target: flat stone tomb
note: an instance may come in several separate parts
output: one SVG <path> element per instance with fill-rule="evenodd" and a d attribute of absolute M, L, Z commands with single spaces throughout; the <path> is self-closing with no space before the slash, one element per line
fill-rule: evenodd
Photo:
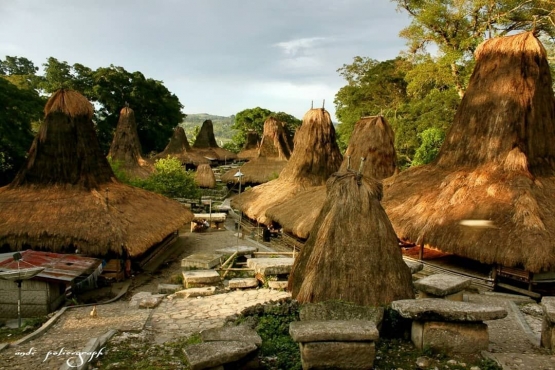
<path fill-rule="evenodd" d="M 325 321 L 298 321 L 290 323 L 289 332 L 293 340 L 299 343 L 301 355 L 302 369 L 372 369 L 375 356 L 375 342 L 379 337 L 379 333 L 374 323 L 366 320 L 329 320 Z"/>
<path fill-rule="evenodd" d="M 256 278 L 234 278 L 229 280 L 228 285 L 229 289 L 243 289 L 254 288 L 258 286 L 259 282 Z"/>
<path fill-rule="evenodd" d="M 198 254 L 193 254 L 183 259 L 181 263 L 182 268 L 187 269 L 192 269 L 196 268 L 201 269 L 211 269 L 223 262 L 221 259 L 223 258 L 223 254 L 201 253 L 196 253 Z"/>
<path fill-rule="evenodd" d="M 547 296 L 542 298 L 541 304 L 544 311 L 544 316 L 542 325 L 541 338 L 541 345 L 555 352 L 555 296 Z"/>
<path fill-rule="evenodd" d="M 237 252 L 237 256 L 241 256 L 250 255 L 253 253 L 258 251 L 258 247 L 246 246 L 230 246 L 228 247 L 227 247 L 216 250 L 216 253 L 218 253 L 225 256 L 230 256 Z"/>
<path fill-rule="evenodd" d="M 506 308 L 483 305 L 474 303 L 447 300 L 441 299 L 425 298 L 413 300 L 401 300 L 392 302 L 392 308 L 398 312 L 403 317 L 413 320 L 411 330 L 411 340 L 417 348 L 421 349 L 425 347 L 450 353 L 479 353 L 483 350 L 488 350 L 489 342 L 489 336 L 487 326 L 483 321 L 501 319 L 507 316 Z"/>
<path fill-rule="evenodd" d="M 247 260 L 247 266 L 255 271 L 255 274 L 260 274 L 264 276 L 279 275 L 290 274 L 294 262 L 294 258 L 251 258 Z"/>
<path fill-rule="evenodd" d="M 188 360 L 192 370 L 210 369 L 229 364 L 233 364 L 232 368 L 258 368 L 255 363 L 257 362 L 256 351 L 258 347 L 262 344 L 262 339 L 254 330 L 246 326 L 240 326 L 216 328 L 205 330 L 201 332 L 202 343 L 188 346 L 183 349 Z"/>
<path fill-rule="evenodd" d="M 435 274 L 415 281 L 414 284 L 415 288 L 418 289 L 420 298 L 442 298 L 455 301 L 463 301 L 463 290 L 469 287 L 471 283 L 471 280 L 467 278 L 448 274 Z"/>
<path fill-rule="evenodd" d="M 213 285 L 217 284 L 222 280 L 218 272 L 214 270 L 192 270 L 190 271 L 183 271 L 182 274 L 183 274 L 184 286 L 186 288 L 200 287 Z"/>
<path fill-rule="evenodd" d="M 405 264 L 408 266 L 411 272 L 411 274 L 414 274 L 422 270 L 423 268 L 423 263 L 404 259 Z"/>

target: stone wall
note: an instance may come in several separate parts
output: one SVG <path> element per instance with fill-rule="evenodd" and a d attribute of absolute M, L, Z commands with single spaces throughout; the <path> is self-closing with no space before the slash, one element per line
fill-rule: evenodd
<path fill-rule="evenodd" d="M 21 303 L 22 317 L 35 317 L 45 315 L 57 309 L 64 299 L 65 285 L 35 280 L 26 280 L 22 282 L 21 295 Z M 0 280 L 0 318 L 17 318 L 18 287 L 15 282 L 4 280 Z"/>

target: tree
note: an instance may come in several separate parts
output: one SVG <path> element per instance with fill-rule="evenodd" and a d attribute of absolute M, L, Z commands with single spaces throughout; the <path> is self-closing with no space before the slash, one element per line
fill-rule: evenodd
<path fill-rule="evenodd" d="M 398 8 L 407 12 L 412 19 L 411 23 L 408 27 L 401 31 L 400 35 L 408 40 L 409 54 L 428 53 L 427 47 L 433 44 L 438 48 L 439 53 L 438 62 L 450 71 L 454 85 L 460 97 L 464 94 L 471 68 L 467 61 L 472 60 L 475 49 L 486 37 L 502 36 L 517 30 L 529 30 L 533 28 L 543 31 L 550 35 L 555 37 L 555 26 L 553 22 L 553 0 L 417 0 L 391 0 L 397 3 Z"/>
<path fill-rule="evenodd" d="M 4 185 L 10 182 L 24 162 L 27 152 L 31 145 L 33 138 L 31 127 L 32 122 L 37 121 L 42 117 L 42 109 L 44 105 L 44 101 L 35 90 L 31 89 L 19 88 L 10 82 L 5 78 L 0 78 L 0 180 L 0 185 Z"/>
<path fill-rule="evenodd" d="M 172 198 L 198 198 L 200 193 L 199 189 L 195 182 L 193 173 L 185 170 L 182 166 L 180 161 L 174 158 L 168 158 L 166 159 L 160 159 L 155 162 L 155 171 L 145 180 L 134 180 L 135 184 L 143 188 L 163 195 Z"/>
<path fill-rule="evenodd" d="M 337 71 L 347 80 L 347 85 L 341 88 L 335 96 L 336 115 L 340 122 L 338 129 L 340 147 L 344 150 L 349 142 L 350 136 L 355 124 L 361 117 L 381 114 L 390 120 L 395 119 L 399 110 L 405 103 L 407 99 L 407 84 L 404 78 L 409 64 L 402 58 L 381 62 L 369 58 L 356 56 L 350 65 L 344 65 Z"/>
<path fill-rule="evenodd" d="M 282 112 L 276 113 L 264 108 L 256 107 L 257 108 L 246 109 L 237 113 L 235 117 L 234 125 L 230 128 L 237 130 L 237 132 L 232 139 L 232 143 L 227 145 L 230 148 L 242 148 L 246 142 L 247 132 L 254 131 L 262 136 L 265 120 L 271 116 L 283 122 L 292 136 L 295 131 L 302 123 L 302 121 L 289 114 Z"/>
<path fill-rule="evenodd" d="M 413 166 L 425 164 L 429 163 L 434 160 L 437 155 L 442 144 L 445 138 L 445 131 L 438 128 L 432 127 L 421 132 L 418 136 L 421 141 L 421 145 L 416 151 L 412 164 Z"/>

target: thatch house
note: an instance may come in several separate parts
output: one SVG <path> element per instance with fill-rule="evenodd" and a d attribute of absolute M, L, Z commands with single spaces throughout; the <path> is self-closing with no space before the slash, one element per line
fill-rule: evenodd
<path fill-rule="evenodd" d="M 488 264 L 521 267 L 531 272 L 555 271 L 555 122 L 555 110 L 551 76 L 545 49 L 532 32 L 487 40 L 476 49 L 476 65 L 451 127 L 436 160 L 431 164 L 408 169 L 384 181 L 384 206 L 399 237 L 420 244 L 423 240 L 431 247 Z M 470 227 L 462 220 L 486 220 L 482 224 L 490 227 Z"/>
<path fill-rule="evenodd" d="M 199 187 L 213 189 L 216 185 L 216 179 L 213 171 L 209 164 L 203 164 L 198 166 L 195 175 L 195 182 Z"/>
<path fill-rule="evenodd" d="M 349 169 L 358 169 L 362 158 L 366 158 L 361 171 L 364 176 L 381 180 L 393 175 L 396 170 L 396 154 L 394 146 L 394 132 L 383 116 L 363 117 L 356 123 L 340 168 L 343 172 Z M 318 216 L 326 198 L 326 187 L 324 185 L 301 192 L 283 203 L 270 208 L 265 212 L 268 218 L 279 223 L 285 231 L 303 239 L 307 239 L 315 221 Z"/>
<path fill-rule="evenodd" d="M 294 264 L 289 280 L 288 288 L 292 293 L 292 297 L 301 303 L 340 300 L 367 306 L 378 306 L 390 304 L 394 300 L 414 298 L 411 273 L 403 260 L 394 229 L 380 203 L 382 195 L 382 184 L 377 180 L 352 171 L 334 173 L 327 182 L 327 195 L 322 209 L 310 233 L 310 237 L 301 250 Z"/>
<path fill-rule="evenodd" d="M 309 188 L 323 185 L 331 174 L 337 171 L 341 165 L 342 157 L 336 141 L 335 132 L 329 113 L 323 109 L 311 109 L 304 115 L 302 125 L 297 131 L 294 141 L 294 150 L 288 162 L 276 179 L 250 189 L 236 197 L 232 201 L 232 205 L 240 209 L 250 218 L 266 224 L 270 222 L 266 215 L 266 211 L 273 206 L 283 203 L 300 192 Z M 242 173 L 246 165 L 241 168 Z"/>
<path fill-rule="evenodd" d="M 216 142 L 213 130 L 213 124 L 211 120 L 205 120 L 202 125 L 193 145 L 193 150 L 197 153 L 214 162 L 224 163 L 231 162 L 237 159 L 237 154 L 225 149 L 219 147 Z"/>
<path fill-rule="evenodd" d="M 141 154 L 141 146 L 138 135 L 134 112 L 130 107 L 124 107 L 120 112 L 120 116 L 114 137 L 110 149 L 108 156 L 112 161 L 117 163 L 124 172 L 132 178 L 136 177 L 144 179 L 148 177 L 153 172 L 154 168 L 151 163 L 144 159 Z"/>
<path fill-rule="evenodd" d="M 256 131 L 248 131 L 247 134 L 246 141 L 241 151 L 237 153 L 237 157 L 239 160 L 248 161 L 257 157 L 258 155 L 258 150 L 260 142 L 260 137 Z"/>
<path fill-rule="evenodd" d="M 241 167 L 241 171 L 244 175 L 241 180 L 243 185 L 258 185 L 277 178 L 287 163 L 293 150 L 293 144 L 290 137 L 283 123 L 273 117 L 269 117 L 265 122 L 261 142 L 258 148 L 256 157 L 245 164 Z M 239 180 L 233 176 L 237 173 L 237 169 L 231 169 L 221 176 L 222 182 L 235 183 Z"/>
<path fill-rule="evenodd" d="M 45 117 L 29 151 L 28 159 L 11 184 L 0 189 L 0 249 L 13 251 L 29 248 L 64 253 L 77 251 L 90 256 L 117 256 L 127 254 L 132 257 L 142 256 L 152 247 L 170 237 L 184 224 L 192 220 L 193 214 L 180 204 L 160 195 L 120 183 L 115 177 L 107 160 L 101 151 L 92 120 L 93 106 L 79 93 L 68 90 L 58 90 L 48 101 L 45 107 Z"/>
<path fill-rule="evenodd" d="M 154 160 L 159 159 L 164 159 L 169 157 L 177 159 L 181 161 L 182 165 L 189 169 L 195 168 L 201 164 L 208 164 L 210 161 L 198 153 L 192 150 L 188 141 L 184 130 L 181 126 L 177 126 L 174 130 L 173 134 L 169 142 L 164 151 L 153 157 Z"/>

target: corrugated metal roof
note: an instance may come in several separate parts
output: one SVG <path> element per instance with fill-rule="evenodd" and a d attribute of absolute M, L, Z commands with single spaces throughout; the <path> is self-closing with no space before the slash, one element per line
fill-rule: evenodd
<path fill-rule="evenodd" d="M 32 279 L 47 281 L 71 283 L 78 277 L 87 277 L 95 272 L 102 261 L 98 259 L 71 254 L 62 254 L 29 250 L 20 251 L 22 257 L 19 263 L 19 268 L 42 267 L 46 269 Z M 9 258 L 4 258 L 9 254 L 2 254 L 0 261 L 0 270 L 17 270 L 18 266 L 18 262 L 13 259 L 14 252 Z"/>

